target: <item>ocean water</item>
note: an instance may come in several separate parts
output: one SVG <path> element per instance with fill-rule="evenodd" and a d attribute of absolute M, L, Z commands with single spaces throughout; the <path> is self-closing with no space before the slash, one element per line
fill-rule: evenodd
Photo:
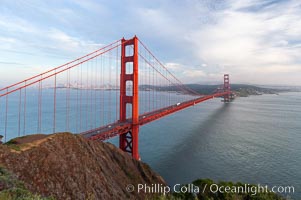
<path fill-rule="evenodd" d="M 273 186 L 294 186 L 295 194 L 286 194 L 296 199 L 301 199 L 301 93 L 282 93 L 278 95 L 251 96 L 247 98 L 236 98 L 233 102 L 225 104 L 216 99 L 205 102 L 144 126 L 140 130 L 140 153 L 142 160 L 147 163 L 165 179 L 170 186 L 178 183 L 188 183 L 199 178 L 208 178 L 218 181 L 235 181 Z"/>

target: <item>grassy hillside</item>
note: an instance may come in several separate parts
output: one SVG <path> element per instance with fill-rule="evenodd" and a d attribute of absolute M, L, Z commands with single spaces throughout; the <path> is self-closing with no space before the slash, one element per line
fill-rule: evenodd
<path fill-rule="evenodd" d="M 4 168 L 0 165 L 0 200 L 51 200 L 54 198 L 44 198 L 37 194 L 34 194 L 25 188 L 24 183 L 16 178 L 16 176 L 9 172 Z"/>

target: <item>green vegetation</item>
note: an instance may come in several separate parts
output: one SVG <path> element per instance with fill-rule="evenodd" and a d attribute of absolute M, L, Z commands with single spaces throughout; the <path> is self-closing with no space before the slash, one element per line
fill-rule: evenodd
<path fill-rule="evenodd" d="M 34 194 L 27 190 L 25 187 L 23 182 L 18 180 L 13 174 L 7 171 L 7 170 L 0 166 L 0 200 L 54 200 L 54 198 L 46 198 L 39 196 L 41 195 Z"/>
<path fill-rule="evenodd" d="M 219 188 L 224 187 L 234 188 L 243 187 L 246 185 L 242 183 L 223 182 L 215 183 L 212 180 L 208 179 L 198 179 L 192 183 L 193 185 L 198 187 L 201 190 L 197 193 L 190 192 L 182 193 L 184 192 L 176 193 L 172 193 L 171 195 L 161 196 L 154 199 L 157 200 L 282 200 L 286 199 L 277 194 L 272 192 L 258 192 L 260 193 L 254 192 L 245 193 L 243 192 L 218 192 L 214 193 L 210 190 L 210 186 L 214 184 L 214 186 L 218 185 Z M 247 184 L 249 188 L 253 187 L 253 188 L 258 186 L 255 185 L 251 185 Z M 188 187 L 190 186 L 186 185 L 184 186 Z M 203 192 L 203 188 L 205 188 L 204 190 Z M 255 190 L 250 190 L 253 191 Z"/>
<path fill-rule="evenodd" d="M 12 139 L 7 142 L 3 144 L 6 145 L 10 147 L 12 149 L 16 150 L 17 151 L 21 151 L 20 145 L 18 145 L 18 143 L 13 139 Z"/>

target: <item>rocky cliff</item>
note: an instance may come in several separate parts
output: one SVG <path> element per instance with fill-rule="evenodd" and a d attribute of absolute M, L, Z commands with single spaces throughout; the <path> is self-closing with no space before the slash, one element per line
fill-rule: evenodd
<path fill-rule="evenodd" d="M 5 145 L 0 145 L 0 165 L 7 169 L 16 175 L 20 180 L 24 182 L 27 189 L 43 196 L 51 196 L 57 199 L 146 199 L 146 194 L 134 192 L 130 193 L 126 191 L 126 185 L 131 184 L 136 185 L 140 183 L 149 185 L 153 183 L 165 184 L 163 179 L 159 175 L 152 171 L 148 165 L 133 159 L 127 154 L 110 144 L 94 141 L 89 141 L 83 138 L 79 135 L 75 135 L 68 133 L 60 133 L 51 135 L 34 135 L 16 139 L 11 141 Z"/>

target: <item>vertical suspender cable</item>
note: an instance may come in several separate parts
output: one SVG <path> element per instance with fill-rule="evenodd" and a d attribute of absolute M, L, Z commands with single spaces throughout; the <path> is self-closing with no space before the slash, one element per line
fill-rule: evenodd
<path fill-rule="evenodd" d="M 76 132 L 79 133 L 79 120 L 78 122 L 79 118 L 79 68 L 77 68 L 77 72 L 76 85 L 76 117 L 75 124 L 74 124 L 76 127 Z"/>
<path fill-rule="evenodd" d="M 42 116 L 43 112 L 42 114 L 43 99 L 43 81 L 41 81 L 40 86 L 41 89 L 39 90 L 41 90 L 40 95 L 40 123 L 39 127 L 40 125 L 39 132 L 40 134 L 42 131 L 42 118 L 43 120 Z M 42 76 L 41 77 L 42 79 Z"/>
<path fill-rule="evenodd" d="M 108 68 L 109 72 L 109 83 L 108 85 L 109 89 L 108 87 L 109 91 L 109 99 L 108 106 L 109 118 L 108 116 L 109 120 L 109 123 L 111 123 L 112 118 L 111 120 L 112 115 L 111 117 L 112 113 L 111 108 L 110 106 L 112 105 L 111 102 L 111 75 L 112 77 L 111 68 L 111 51 L 109 51 L 109 64 Z"/>
<path fill-rule="evenodd" d="M 90 120 L 88 121 L 90 122 L 89 125 L 89 129 L 92 129 L 93 123 L 93 96 L 92 98 L 93 94 L 93 89 L 94 91 L 93 84 L 93 61 L 92 59 L 90 66 L 90 103 L 89 110 L 90 108 L 89 116 Z"/>
<path fill-rule="evenodd" d="M 21 98 L 22 92 L 20 88 L 19 93 L 19 108 L 18 109 L 19 111 L 18 115 L 19 113 L 18 118 L 18 137 L 20 137 L 21 125 Z"/>
<path fill-rule="evenodd" d="M 56 84 L 57 80 L 57 76 L 55 73 L 54 78 L 54 103 L 53 118 L 53 133 L 55 133 L 56 129 L 56 94 L 57 96 L 56 92 L 57 86 Z"/>
<path fill-rule="evenodd" d="M 38 120 L 37 129 L 37 133 L 40 133 L 41 131 L 41 81 L 39 81 L 38 96 Z M 42 75 L 40 78 L 42 79 Z"/>
<path fill-rule="evenodd" d="M 97 71 L 98 57 L 96 57 L 96 59 L 94 63 L 95 64 L 94 69 L 95 70 L 94 75 L 94 110 L 93 108 L 94 116 L 94 128 L 98 127 L 97 126 L 97 97 L 96 99 L 97 95 L 97 76 L 98 78 L 97 74 L 98 76 Z"/>
<path fill-rule="evenodd" d="M 101 61 L 102 65 L 101 63 L 102 75 L 102 102 L 101 100 L 102 104 L 102 122 L 103 120 L 102 124 L 105 125 L 105 108 L 104 110 L 105 106 L 105 87 L 104 82 L 105 72 L 104 67 L 105 69 L 105 61 L 104 56 L 101 57 Z"/>
<path fill-rule="evenodd" d="M 82 76 L 83 72 L 82 68 L 83 68 L 81 63 L 80 69 L 81 67 L 80 78 L 81 83 L 80 88 L 80 112 L 79 117 L 80 115 L 80 132 L 82 132 L 82 97 L 83 83 L 83 78 Z"/>
<path fill-rule="evenodd" d="M 119 64 L 118 66 L 119 54 L 119 49 L 117 46 L 116 51 L 116 61 L 115 59 L 116 65 L 116 75 L 115 79 L 116 79 L 115 83 L 115 87 L 114 91 L 115 91 L 116 104 L 115 108 L 116 112 L 115 120 L 117 120 L 119 116 L 118 115 L 119 106 L 118 99 L 118 93 L 117 89 L 118 85 L 118 70 Z"/>
<path fill-rule="evenodd" d="M 8 95 L 6 95 L 6 104 L 5 119 L 5 143 L 7 139 L 7 130 L 8 116 Z M 6 92 L 8 92 L 8 89 L 6 89 Z"/>
<path fill-rule="evenodd" d="M 151 109 L 151 92 L 150 88 L 151 90 L 151 68 L 152 67 L 148 66 L 148 85 L 150 86 L 148 86 L 150 89 L 148 91 L 148 102 L 149 100 L 148 105 L 149 103 L 148 110 L 150 113 Z M 148 54 L 148 59 L 150 62 L 150 54 Z"/>
<path fill-rule="evenodd" d="M 23 105 L 24 107 L 23 112 L 24 112 L 23 115 L 24 113 L 23 120 L 23 137 L 26 133 L 26 101 L 27 89 L 25 86 L 24 91 L 24 105 Z M 26 82 L 25 80 L 25 84 L 26 86 Z"/>
<path fill-rule="evenodd" d="M 85 116 L 86 120 L 84 121 L 86 121 L 85 130 L 89 129 L 88 128 L 88 106 L 89 108 L 88 102 L 89 98 L 88 100 L 89 96 L 88 98 L 89 92 L 89 63 L 87 63 L 86 79 L 86 87 L 85 85 L 86 89 L 86 99 L 85 97 L 86 101 L 85 110 L 86 118 Z"/>

